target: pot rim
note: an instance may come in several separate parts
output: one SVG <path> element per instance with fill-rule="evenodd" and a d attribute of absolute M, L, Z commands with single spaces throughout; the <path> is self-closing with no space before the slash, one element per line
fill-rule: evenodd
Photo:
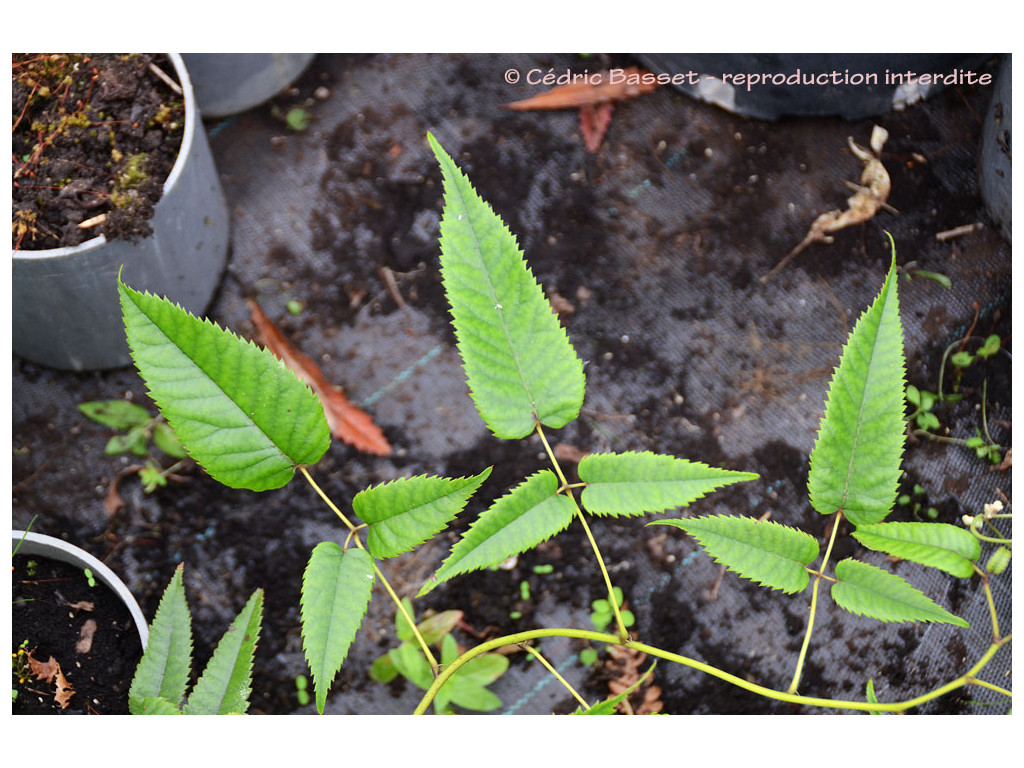
<path fill-rule="evenodd" d="M 167 53 L 178 75 L 179 84 L 182 89 L 185 114 L 182 139 L 176 160 L 163 185 L 163 195 L 173 188 L 182 173 L 194 139 L 197 123 L 199 119 L 191 80 L 181 55 L 177 53 Z M 32 251 L 11 249 L 14 259 L 33 259 L 37 260 L 69 257 L 101 247 L 108 242 L 105 235 L 100 235 L 74 246 Z"/>
<path fill-rule="evenodd" d="M 57 538 L 42 534 L 12 529 L 12 547 L 22 542 L 18 551 L 18 555 L 35 555 L 49 557 L 82 568 L 89 568 L 93 575 L 116 593 L 129 610 L 137 629 L 143 650 L 147 647 L 149 634 L 148 625 L 138 603 L 126 585 L 109 567 L 92 555 L 79 547 Z"/>

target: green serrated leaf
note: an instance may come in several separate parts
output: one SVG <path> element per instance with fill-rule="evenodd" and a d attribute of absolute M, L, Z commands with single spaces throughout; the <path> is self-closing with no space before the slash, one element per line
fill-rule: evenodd
<path fill-rule="evenodd" d="M 115 429 L 126 430 L 134 426 L 146 425 L 152 418 L 146 409 L 136 404 L 123 400 L 108 400 L 104 401 L 92 401 L 79 404 L 78 409 L 86 416 L 92 420 Z"/>
<path fill-rule="evenodd" d="M 694 536 L 714 559 L 739 575 L 768 587 L 790 593 L 802 591 L 809 584 L 809 575 L 806 566 L 818 557 L 819 543 L 807 533 L 772 521 L 759 521 L 754 518 L 718 515 L 687 519 L 658 520 L 649 524 L 675 525 Z"/>
<path fill-rule="evenodd" d="M 587 512 L 596 515 L 640 515 L 685 506 L 718 488 L 732 483 L 756 479 L 757 474 L 713 468 L 701 463 L 650 452 L 629 452 L 620 454 L 589 454 L 580 461 L 578 471 L 580 478 L 587 484 L 582 493 L 581 501 Z"/>
<path fill-rule="evenodd" d="M 147 646 L 134 674 L 129 693 L 129 709 L 132 714 L 140 714 L 145 700 L 156 697 L 165 699 L 178 707 L 184 698 L 191 668 L 192 643 L 191 620 L 183 584 L 183 565 L 178 565 L 162 596 L 150 628 Z"/>
<path fill-rule="evenodd" d="M 496 565 L 511 556 L 528 550 L 566 528 L 571 521 L 575 508 L 571 499 L 558 493 L 559 485 L 557 477 L 550 470 L 543 470 L 530 477 L 496 502 L 478 518 L 455 546 L 436 574 L 420 590 L 419 595 L 425 594 L 442 582 L 459 574 Z"/>
<path fill-rule="evenodd" d="M 182 711 L 174 704 L 163 698 L 155 696 L 150 696 L 136 703 L 135 708 L 131 710 L 131 714 L 138 715 L 183 715 Z"/>
<path fill-rule="evenodd" d="M 362 549 L 344 550 L 334 542 L 322 542 L 314 548 L 304 573 L 300 599 L 302 626 L 303 648 L 313 677 L 317 710 L 322 715 L 329 688 L 342 665 L 367 609 L 374 582 L 374 568 L 372 558 Z"/>
<path fill-rule="evenodd" d="M 453 324 L 472 398 L 489 429 L 499 438 L 518 439 L 532 432 L 537 422 L 558 429 L 578 417 L 586 386 L 582 364 L 532 272 L 528 269 L 515 238 L 486 202 L 481 199 L 468 180 L 432 135 L 427 136 L 440 165 L 444 179 L 445 203 L 440 233 L 442 279 L 451 309 Z"/>
<path fill-rule="evenodd" d="M 880 568 L 852 559 L 846 559 L 837 563 L 835 572 L 838 580 L 831 588 L 832 599 L 842 608 L 854 614 L 867 616 L 886 622 L 922 621 L 954 624 L 966 628 L 970 625 L 962 619 L 948 612 L 903 579 Z"/>
<path fill-rule="evenodd" d="M 928 566 L 941 569 L 959 578 L 970 578 L 975 572 L 972 562 L 981 557 L 981 546 L 979 540 L 968 531 L 953 525 L 941 523 L 909 523 L 891 522 L 858 527 L 852 534 L 865 547 Z"/>
<path fill-rule="evenodd" d="M 260 491 L 284 486 L 291 478 L 297 465 L 316 464 L 329 445 L 330 438 L 322 404 L 304 383 L 271 354 L 208 321 L 200 320 L 166 299 L 133 290 L 117 280 L 128 341 L 132 356 L 156 403 L 189 454 L 217 480 L 230 487 Z"/>
<path fill-rule="evenodd" d="M 388 558 L 411 550 L 444 528 L 464 507 L 468 500 L 490 474 L 491 467 L 476 476 L 453 479 L 431 476 L 418 476 L 400 479 L 362 491 L 353 498 L 353 510 L 368 526 L 367 549 L 375 558 Z"/>
<path fill-rule="evenodd" d="M 831 514 L 840 509 L 856 526 L 880 522 L 891 510 L 896 499 L 905 434 L 904 419 L 904 361 L 901 324 L 898 305 L 895 254 L 893 247 L 893 262 L 880 294 L 858 321 L 847 342 L 829 388 L 826 407 L 818 437 L 810 457 L 809 488 L 811 504 L 820 514 Z"/>
<path fill-rule="evenodd" d="M 243 714 L 248 710 L 251 689 L 253 659 L 261 627 L 264 595 L 262 589 L 257 589 L 220 640 L 206 668 L 193 689 L 183 710 L 185 714 L 194 715 Z"/>

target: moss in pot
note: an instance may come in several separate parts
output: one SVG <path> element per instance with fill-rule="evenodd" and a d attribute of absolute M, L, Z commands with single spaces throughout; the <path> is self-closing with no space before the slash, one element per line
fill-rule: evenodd
<path fill-rule="evenodd" d="M 109 286 L 122 265 L 152 291 L 167 291 L 181 305 L 206 308 L 213 296 L 226 262 L 228 246 L 228 212 L 185 67 L 178 54 L 15 54 L 12 81 L 12 163 L 13 347 L 20 357 L 52 367 L 74 370 L 108 369 L 127 365 L 130 360 L 115 312 L 116 298 Z"/>

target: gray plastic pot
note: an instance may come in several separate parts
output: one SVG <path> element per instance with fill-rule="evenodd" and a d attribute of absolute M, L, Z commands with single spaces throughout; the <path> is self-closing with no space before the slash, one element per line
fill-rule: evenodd
<path fill-rule="evenodd" d="M 16 530 L 12 530 L 12 552 L 15 547 L 19 555 L 43 557 L 70 564 L 83 570 L 88 568 L 94 576 L 114 592 L 128 608 L 138 632 L 143 650 L 148 646 L 148 626 L 141 609 L 131 592 L 120 578 L 102 562 L 87 552 L 60 539 L 41 534 Z"/>
<path fill-rule="evenodd" d="M 123 266 L 122 279 L 132 287 L 167 296 L 198 315 L 206 310 L 218 286 L 227 258 L 229 239 L 228 210 L 185 65 L 178 54 L 169 54 L 184 94 L 185 124 L 181 150 L 164 186 L 152 220 L 153 235 L 135 242 L 98 237 L 73 247 L 38 251 L 13 251 L 12 295 L 13 313 L 13 351 L 21 357 L 50 367 L 81 371 L 121 367 L 131 363 L 122 322 L 116 284 L 117 271 Z"/>
<path fill-rule="evenodd" d="M 1012 242 L 1012 167 L 1011 154 L 1012 148 L 1011 101 L 1012 89 L 1011 84 L 1012 56 L 1007 54 L 1001 66 L 996 82 L 993 96 L 984 124 L 980 157 L 980 191 L 989 213 L 998 225 L 1003 236 L 1008 242 Z"/>
<path fill-rule="evenodd" d="M 280 92 L 298 78 L 314 58 L 314 53 L 191 53 L 182 55 L 191 75 L 200 112 L 204 118 L 222 117 L 242 112 L 263 103 Z"/>

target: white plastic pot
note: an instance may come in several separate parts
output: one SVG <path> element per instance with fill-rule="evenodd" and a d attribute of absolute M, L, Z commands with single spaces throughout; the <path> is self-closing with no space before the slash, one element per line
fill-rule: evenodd
<path fill-rule="evenodd" d="M 147 647 L 148 639 L 148 626 L 141 609 L 131 592 L 120 578 L 102 562 L 84 550 L 59 539 L 38 533 L 12 530 L 12 549 L 17 548 L 17 555 L 44 557 L 72 565 L 83 570 L 88 568 L 94 576 L 114 592 L 128 608 L 138 632 L 143 650 Z"/>
<path fill-rule="evenodd" d="M 200 112 L 204 118 L 217 118 L 239 113 L 259 105 L 276 95 L 298 78 L 314 58 L 314 53 L 190 53 L 182 55 L 191 75 Z"/>
<path fill-rule="evenodd" d="M 228 210 L 185 65 L 178 54 L 169 54 L 184 95 L 185 124 L 180 153 L 163 187 L 163 195 L 155 207 L 152 235 L 134 242 L 100 236 L 74 247 L 37 251 L 13 250 L 12 296 L 13 312 L 13 350 L 20 357 L 52 367 L 79 371 L 122 367 L 131 362 L 124 332 L 116 286 L 117 271 L 123 266 L 122 279 L 132 287 L 167 296 L 196 314 L 204 313 L 214 295 L 227 260 L 229 241 Z"/>

